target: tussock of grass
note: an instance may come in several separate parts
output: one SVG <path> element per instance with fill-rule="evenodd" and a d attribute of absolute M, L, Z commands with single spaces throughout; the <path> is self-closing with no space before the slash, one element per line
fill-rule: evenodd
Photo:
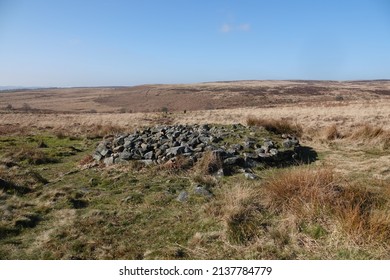
<path fill-rule="evenodd" d="M 222 168 L 222 160 L 214 153 L 210 151 L 204 153 L 202 157 L 197 161 L 194 167 L 195 172 L 199 173 L 200 174 L 205 174 L 205 175 L 214 173 L 215 172 Z"/>
<path fill-rule="evenodd" d="M 337 139 L 342 138 L 342 136 L 338 129 L 336 124 L 333 124 L 323 129 L 323 138 L 325 138 L 327 140 L 333 140 Z"/>
<path fill-rule="evenodd" d="M 29 147 L 24 147 L 19 150 L 19 151 L 12 155 L 13 158 L 18 161 L 25 161 L 30 164 L 34 164 L 36 165 L 43 164 L 54 163 L 58 162 L 58 159 L 53 158 L 49 156 L 44 152 L 35 148 Z"/>
<path fill-rule="evenodd" d="M 226 231 L 226 237 L 228 241 L 234 244 L 247 244 L 254 240 L 262 231 L 262 227 L 266 222 L 262 214 L 263 208 L 259 202 L 259 197 L 257 192 L 249 187 L 235 186 L 229 191 L 224 193 L 222 199 L 224 203 L 222 207 L 222 218 Z"/>
<path fill-rule="evenodd" d="M 252 116 L 248 116 L 250 117 L 247 117 L 246 122 L 248 126 L 255 126 L 264 127 L 267 131 L 278 134 L 283 134 L 283 133 L 296 135 L 297 136 L 301 136 L 303 131 L 303 129 L 301 125 L 295 123 L 295 124 L 288 120 L 283 118 L 281 119 L 271 119 L 257 118 Z"/>
<path fill-rule="evenodd" d="M 366 139 L 368 140 L 377 138 L 385 136 L 388 136 L 388 132 L 383 129 L 384 128 L 374 126 L 367 124 L 363 124 L 365 125 L 360 126 L 353 131 L 350 137 L 350 139 L 355 140 Z"/>
<path fill-rule="evenodd" d="M 358 127 L 353 131 L 351 133 L 349 137 L 350 140 L 357 141 L 362 141 L 367 143 L 378 144 L 385 150 L 390 148 L 390 131 L 386 130 L 381 127 L 375 126 L 369 124 L 365 124 L 363 125 Z"/>
<path fill-rule="evenodd" d="M 302 219 L 317 220 L 315 219 L 331 220 L 340 224 L 343 231 L 351 237 L 361 242 L 369 240 L 388 240 L 390 236 L 388 229 L 390 229 L 390 218 L 384 219 L 382 215 L 377 216 L 376 212 L 380 210 L 390 199 L 390 198 L 382 189 L 378 192 L 369 191 L 363 186 L 337 179 L 332 169 L 322 167 L 313 169 L 309 168 L 292 169 L 282 172 L 276 177 L 268 181 L 265 185 L 268 197 L 266 205 L 276 213 L 292 214 Z"/>
<path fill-rule="evenodd" d="M 193 166 L 193 162 L 190 158 L 180 155 L 178 155 L 165 163 L 165 164 L 158 166 L 159 169 L 168 171 L 170 173 L 178 173 L 182 171 L 187 170 L 191 167 Z"/>

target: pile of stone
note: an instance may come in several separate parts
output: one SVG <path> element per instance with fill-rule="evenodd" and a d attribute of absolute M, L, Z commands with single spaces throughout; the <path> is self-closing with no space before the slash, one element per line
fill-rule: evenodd
<path fill-rule="evenodd" d="M 131 160 L 136 160 L 141 161 L 146 164 L 161 164 L 173 159 L 179 155 L 191 158 L 194 162 L 201 157 L 205 152 L 210 151 L 220 158 L 224 166 L 228 167 L 230 166 L 253 167 L 258 163 L 290 159 L 295 155 L 295 148 L 299 146 L 299 142 L 296 137 L 288 135 L 281 135 L 284 139 L 280 145 L 269 139 L 263 139 L 260 141 L 244 135 L 248 128 L 240 124 L 228 126 L 213 126 L 205 124 L 203 125 L 183 125 L 159 126 L 138 130 L 131 134 L 125 134 L 111 137 L 104 140 L 98 145 L 92 157 L 97 161 L 102 161 L 106 166 Z M 235 139 L 235 143 L 231 143 L 231 139 Z M 230 139 L 229 144 L 224 140 Z"/>

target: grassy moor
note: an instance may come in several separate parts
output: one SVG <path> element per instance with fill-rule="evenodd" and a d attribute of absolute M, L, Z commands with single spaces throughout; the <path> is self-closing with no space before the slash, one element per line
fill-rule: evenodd
<path fill-rule="evenodd" d="M 390 259 L 390 80 L 348 81 L 255 81 L 251 80 L 188 84 L 162 84 L 127 87 L 75 88 L 56 88 L 0 91 L 0 259 Z"/>

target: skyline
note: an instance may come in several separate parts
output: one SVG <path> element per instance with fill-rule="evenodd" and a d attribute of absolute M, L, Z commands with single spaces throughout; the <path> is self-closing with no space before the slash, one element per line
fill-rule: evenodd
<path fill-rule="evenodd" d="M 187 83 L 234 80 L 353 80 L 390 79 L 390 4 L 386 1 L 273 1 L 212 1 L 208 2 L 194 1 L 85 1 L 44 1 L 0 0 L 0 86 L 55 87 L 118 86 L 166 83 Z"/>

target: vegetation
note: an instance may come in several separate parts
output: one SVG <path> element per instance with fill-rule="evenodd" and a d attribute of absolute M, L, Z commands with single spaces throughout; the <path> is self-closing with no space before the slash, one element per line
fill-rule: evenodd
<path fill-rule="evenodd" d="M 249 116 L 246 122 L 248 126 L 256 126 L 263 127 L 268 131 L 272 132 L 276 134 L 292 134 L 300 137 L 303 131 L 302 126 L 301 126 L 297 124 L 293 124 L 290 120 L 284 119 L 270 119 L 258 118 L 251 116 Z"/>
<path fill-rule="evenodd" d="M 194 165 L 186 157 L 180 157 L 163 165 L 149 167 L 137 162 L 107 167 L 96 165 L 91 157 L 92 151 L 104 133 L 111 134 L 120 131 L 120 127 L 109 125 L 86 130 L 77 137 L 71 136 L 69 131 L 51 130 L 15 136 L 11 132 L 0 137 L 0 194 L 2 217 L 0 224 L 0 259 L 388 259 L 390 250 L 390 179 L 376 179 L 369 175 L 371 171 L 361 171 L 365 176 L 357 176 L 353 173 L 341 173 L 323 159 L 329 156 L 331 151 L 320 155 L 320 161 L 309 165 L 292 166 L 283 168 L 260 166 L 254 169 L 258 179 L 248 180 L 240 173 L 224 177 L 215 176 L 215 171 L 221 167 L 221 160 L 209 152 Z M 369 141 L 383 137 L 386 131 L 365 128 L 365 134 L 360 127 L 334 137 L 335 133 L 331 131 L 325 138 L 330 148 L 336 142 L 337 153 L 352 153 L 344 148 L 354 139 Z M 198 195 L 194 190 L 197 185 L 204 186 L 212 196 Z M 187 201 L 181 202 L 176 199 L 183 190 L 190 194 Z M 250 135 L 261 139 L 265 136 L 264 129 L 259 128 L 258 132 Z M 278 126 L 273 120 L 268 122 L 279 128 L 288 125 Z M 385 157 L 388 153 L 383 149 L 382 153 Z M 339 131 L 335 125 L 332 130 Z"/>

